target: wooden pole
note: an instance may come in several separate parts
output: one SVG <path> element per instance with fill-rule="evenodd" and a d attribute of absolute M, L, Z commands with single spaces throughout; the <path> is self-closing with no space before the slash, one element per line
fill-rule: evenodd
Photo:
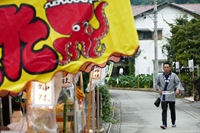
<path fill-rule="evenodd" d="M 12 124 L 12 97 L 10 96 L 8 96 L 9 102 L 9 115 L 10 121 Z"/>
<path fill-rule="evenodd" d="M 66 128 L 67 114 L 67 104 L 66 106 L 67 102 L 67 96 L 68 95 L 64 94 L 64 98 L 63 101 L 64 99 L 63 113 L 63 133 L 66 133 Z M 63 71 L 62 73 L 62 77 L 65 77 L 66 76 L 66 72 Z M 63 87 L 60 88 L 65 89 Z"/>
<path fill-rule="evenodd" d="M 34 131 L 29 119 L 28 118 L 29 115 L 31 115 L 31 111 L 32 97 L 33 96 L 32 93 L 32 82 L 29 82 L 26 86 L 27 101 L 25 102 L 27 103 L 26 106 L 26 116 L 28 129 L 28 133 L 33 133 Z"/>
<path fill-rule="evenodd" d="M 82 71 L 80 74 L 80 85 L 82 92 L 83 90 L 83 80 Z"/>
<path fill-rule="evenodd" d="M 83 87 L 83 78 L 82 73 L 81 71 L 80 78 L 80 86 L 82 91 L 84 92 Z M 82 108 L 82 125 L 86 124 L 85 123 L 85 117 L 84 108 Z"/>
<path fill-rule="evenodd" d="M 192 60 L 193 64 L 192 65 L 192 70 L 193 68 L 192 73 L 192 78 L 194 82 L 194 60 L 193 58 Z M 193 81 L 193 97 L 195 94 L 195 90 L 194 83 Z"/>
<path fill-rule="evenodd" d="M 5 125 L 3 123 L 3 117 L 2 104 L 2 99 L 0 97 L 0 126 L 1 126 Z"/>
<path fill-rule="evenodd" d="M 97 133 L 99 133 L 100 127 L 100 117 L 99 119 L 100 115 L 99 117 L 100 110 L 99 103 L 100 105 L 99 96 L 99 87 L 97 87 Z"/>
<path fill-rule="evenodd" d="M 193 85 L 193 97 L 195 95 L 195 91 L 194 82 Z M 193 82 L 194 80 L 194 68 L 192 74 Z"/>
<path fill-rule="evenodd" d="M 90 71 L 90 79 L 89 83 L 90 83 L 89 89 L 88 102 L 88 112 L 87 125 L 87 133 L 89 133 L 90 127 L 90 111 L 91 101 L 91 97 L 92 83 L 92 74 Z"/>
<path fill-rule="evenodd" d="M 123 73 L 122 75 L 122 88 L 123 86 Z"/>
<path fill-rule="evenodd" d="M 148 77 L 149 84 L 148 88 L 152 88 L 150 87 L 151 83 L 150 85 L 151 81 L 150 83 L 150 77 Z M 150 73 L 149 74 L 150 76 Z"/>
<path fill-rule="evenodd" d="M 74 123 L 75 127 L 74 125 L 74 131 L 75 133 L 78 132 L 78 118 L 77 116 L 78 112 L 77 114 L 78 108 L 77 109 L 78 105 L 77 107 L 78 102 L 77 97 L 77 92 L 76 94 L 77 88 L 75 82 L 74 84 L 74 93 L 75 91 L 74 100 Z M 73 80 L 73 82 L 74 82 L 74 81 Z"/>
<path fill-rule="evenodd" d="M 92 93 L 92 124 L 93 122 L 92 127 L 93 133 L 95 133 L 95 90 L 93 90 Z"/>

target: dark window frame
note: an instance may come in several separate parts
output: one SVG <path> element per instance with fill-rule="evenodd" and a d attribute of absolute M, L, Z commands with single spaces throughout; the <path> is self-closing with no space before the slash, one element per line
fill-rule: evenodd
<path fill-rule="evenodd" d="M 139 30 L 137 31 L 139 40 L 154 40 L 154 32 L 147 30 Z M 158 40 L 161 40 L 162 38 L 162 30 L 157 30 Z"/>

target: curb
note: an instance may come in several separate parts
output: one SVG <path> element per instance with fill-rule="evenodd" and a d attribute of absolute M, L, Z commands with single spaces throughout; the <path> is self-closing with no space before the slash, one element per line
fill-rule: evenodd
<path fill-rule="evenodd" d="M 194 101 L 193 97 L 187 97 L 183 98 L 184 101 L 182 102 L 186 102 L 186 101 L 191 103 L 191 106 L 196 107 L 194 108 L 200 109 L 200 101 Z"/>
<path fill-rule="evenodd" d="M 109 87 L 110 90 L 123 90 L 136 91 L 143 91 L 152 92 L 156 92 L 154 89 L 150 88 L 119 88 L 121 87 L 117 88 L 118 87 L 115 88 Z"/>
<path fill-rule="evenodd" d="M 200 109 L 200 101 L 195 101 L 190 105 L 198 109 Z"/>
<path fill-rule="evenodd" d="M 193 97 L 184 97 L 183 100 L 193 103 L 194 101 Z"/>

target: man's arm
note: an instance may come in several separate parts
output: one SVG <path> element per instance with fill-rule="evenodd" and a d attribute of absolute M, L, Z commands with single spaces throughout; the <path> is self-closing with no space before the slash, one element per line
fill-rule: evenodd
<path fill-rule="evenodd" d="M 156 88 L 157 92 L 161 95 L 162 94 L 162 90 L 160 84 L 159 74 L 158 77 L 156 79 Z"/>
<path fill-rule="evenodd" d="M 158 91 L 158 92 L 161 96 L 162 92 L 162 89 L 159 88 Z"/>
<path fill-rule="evenodd" d="M 175 93 L 177 96 L 180 92 L 180 90 L 184 90 L 184 89 L 180 81 L 180 80 L 176 74 L 175 73 L 175 77 L 176 91 Z"/>

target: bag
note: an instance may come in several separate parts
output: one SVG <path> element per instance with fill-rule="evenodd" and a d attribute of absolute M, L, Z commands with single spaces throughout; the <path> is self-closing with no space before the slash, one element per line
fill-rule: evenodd
<path fill-rule="evenodd" d="M 159 96 L 154 103 L 155 106 L 158 107 L 159 107 L 161 100 Z"/>

